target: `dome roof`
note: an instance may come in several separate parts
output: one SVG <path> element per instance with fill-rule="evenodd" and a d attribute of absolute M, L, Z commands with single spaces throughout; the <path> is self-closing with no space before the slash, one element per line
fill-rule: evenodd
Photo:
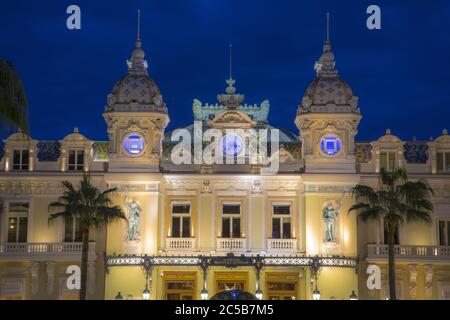
<path fill-rule="evenodd" d="M 164 107 L 160 90 L 156 83 L 146 74 L 137 74 L 129 73 L 115 84 L 110 95 L 108 97 L 108 106 L 115 104 L 128 104 L 133 103 L 152 105 L 157 108 L 161 108 Z"/>
<path fill-rule="evenodd" d="M 315 65 L 315 69 L 317 73 L 316 79 L 311 82 L 304 95 L 298 113 L 317 112 L 344 112 L 359 113 L 358 104 L 358 98 L 353 95 L 352 89 L 348 83 L 340 78 L 338 72 L 335 68 L 335 57 L 331 49 L 331 44 L 328 38 L 324 46 L 322 55 Z"/>
<path fill-rule="evenodd" d="M 138 37 L 135 48 L 132 53 L 131 60 L 127 61 L 128 69 L 128 73 L 114 85 L 112 92 L 108 95 L 106 111 L 139 112 L 146 112 L 146 111 L 167 113 L 167 109 L 158 86 L 153 79 L 149 77 L 147 70 L 148 66 L 139 36 Z"/>
<path fill-rule="evenodd" d="M 310 99 L 311 103 L 314 105 L 326 105 L 328 104 L 345 105 L 352 99 L 353 93 L 351 88 L 346 81 L 343 80 L 337 75 L 333 77 L 326 77 L 320 76 L 313 81 L 308 87 L 306 91 L 304 96 Z"/>

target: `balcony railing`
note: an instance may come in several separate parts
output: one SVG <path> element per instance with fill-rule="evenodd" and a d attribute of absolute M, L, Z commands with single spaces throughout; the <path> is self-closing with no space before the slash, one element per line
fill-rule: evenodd
<path fill-rule="evenodd" d="M 166 238 L 166 248 L 170 250 L 191 250 L 195 248 L 195 238 Z"/>
<path fill-rule="evenodd" d="M 247 239 L 245 238 L 217 238 L 217 250 L 222 251 L 246 251 L 247 249 Z"/>
<path fill-rule="evenodd" d="M 426 260 L 450 260 L 450 246 L 424 246 L 402 245 L 395 245 L 394 250 L 395 256 L 397 259 Z M 388 256 L 388 245 L 384 245 L 368 244 L 368 259 L 386 259 Z"/>
<path fill-rule="evenodd" d="M 297 247 L 297 239 L 268 239 L 267 242 L 267 247 L 269 251 L 273 251 L 274 252 L 279 251 L 283 252 L 290 251 L 296 251 Z"/>
<path fill-rule="evenodd" d="M 4 243 L 0 244 L 0 254 L 44 254 L 67 253 L 73 253 L 77 254 L 82 252 L 82 243 L 76 243 Z"/>

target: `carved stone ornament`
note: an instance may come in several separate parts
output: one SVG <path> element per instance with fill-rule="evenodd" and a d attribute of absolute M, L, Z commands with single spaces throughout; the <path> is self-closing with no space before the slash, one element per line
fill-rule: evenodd
<path fill-rule="evenodd" d="M 204 194 L 208 194 L 212 192 L 211 189 L 211 187 L 210 180 L 204 180 L 202 183 L 202 188 L 201 192 Z"/>
<path fill-rule="evenodd" d="M 255 180 L 254 182 L 253 180 L 252 187 L 252 193 L 255 194 L 261 194 L 262 192 L 262 184 L 260 180 Z"/>

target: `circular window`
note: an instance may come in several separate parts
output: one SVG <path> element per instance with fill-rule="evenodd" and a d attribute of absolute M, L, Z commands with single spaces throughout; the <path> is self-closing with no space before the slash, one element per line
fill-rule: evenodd
<path fill-rule="evenodd" d="M 321 151 L 325 154 L 329 156 L 333 156 L 339 153 L 341 149 L 342 145 L 342 144 L 341 140 L 337 137 L 333 135 L 326 135 L 321 139 L 320 144 Z"/>
<path fill-rule="evenodd" d="M 223 154 L 228 157 L 235 157 L 239 155 L 243 150 L 243 140 L 241 136 L 237 134 L 226 134 L 222 139 L 221 147 L 222 149 Z"/>
<path fill-rule="evenodd" d="M 139 155 L 144 151 L 145 145 L 145 141 L 143 137 L 141 135 L 137 134 L 132 134 L 127 136 L 126 136 L 123 142 L 123 147 L 126 152 L 131 155 Z"/>

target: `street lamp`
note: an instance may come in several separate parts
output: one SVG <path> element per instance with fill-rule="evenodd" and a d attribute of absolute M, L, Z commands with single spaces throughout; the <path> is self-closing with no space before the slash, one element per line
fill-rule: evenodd
<path fill-rule="evenodd" d="M 349 297 L 350 300 L 358 300 L 358 297 L 354 290 L 352 290 L 352 292 L 350 296 Z"/>
<path fill-rule="evenodd" d="M 143 301 L 144 300 L 150 300 L 150 296 L 151 294 L 149 288 L 148 290 L 149 276 L 151 271 L 151 267 L 150 262 L 147 258 L 144 262 L 144 268 L 146 272 L 146 279 L 145 284 L 146 282 L 145 288 L 142 294 Z M 150 279 L 150 289 L 152 285 L 151 282 L 151 277 Z"/>
<path fill-rule="evenodd" d="M 313 296 L 313 300 L 320 300 L 320 291 L 316 288 L 313 292 L 312 294 Z"/>
<path fill-rule="evenodd" d="M 313 258 L 313 261 L 311 266 L 312 276 L 314 277 L 315 283 L 315 288 L 313 292 L 312 293 L 313 300 L 320 300 L 320 291 L 319 291 L 317 286 L 318 280 L 318 274 L 320 266 L 320 260 L 319 256 L 317 256 Z M 312 283 L 312 278 L 311 281 Z"/>
<path fill-rule="evenodd" d="M 150 300 L 150 292 L 146 284 L 146 287 L 143 292 L 142 294 L 143 300 Z"/>
<path fill-rule="evenodd" d="M 121 292 L 118 292 L 118 293 L 115 298 L 115 300 L 123 300 L 123 295 L 122 297 Z"/>
<path fill-rule="evenodd" d="M 210 261 L 206 258 L 202 258 L 201 260 L 201 264 L 200 266 L 203 272 L 203 288 L 200 293 L 201 300 L 206 300 L 208 299 L 207 280 L 207 272 L 209 267 Z"/>
<path fill-rule="evenodd" d="M 201 290 L 201 294 L 200 295 L 202 300 L 207 300 L 208 298 L 208 292 L 206 288 L 204 288 Z"/>
<path fill-rule="evenodd" d="M 320 291 L 318 290 L 317 283 L 317 278 L 316 276 L 315 287 L 315 288 L 313 292 L 312 291 L 313 300 L 320 300 Z"/>
<path fill-rule="evenodd" d="M 262 300 L 263 298 L 263 292 L 262 290 L 258 288 L 255 293 L 255 295 L 258 300 Z"/>

